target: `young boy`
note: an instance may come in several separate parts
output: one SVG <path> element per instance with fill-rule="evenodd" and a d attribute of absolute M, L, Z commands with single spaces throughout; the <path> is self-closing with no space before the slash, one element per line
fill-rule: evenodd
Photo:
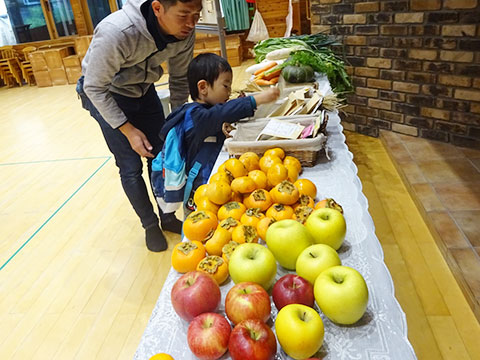
<path fill-rule="evenodd" d="M 173 111 L 168 117 L 160 133 L 160 137 L 165 141 L 162 150 L 153 161 L 152 183 L 157 202 L 164 213 L 173 213 L 183 202 L 186 206 L 192 192 L 200 185 L 206 183 L 225 140 L 225 135 L 221 129 L 229 128 L 223 124 L 229 124 L 253 115 L 258 105 L 272 102 L 278 98 L 280 91 L 276 88 L 271 88 L 253 96 L 243 97 L 228 101 L 231 93 L 232 77 L 232 69 L 226 60 L 219 56 L 211 53 L 199 54 L 190 64 L 187 72 L 190 94 L 194 103 L 187 103 Z"/>

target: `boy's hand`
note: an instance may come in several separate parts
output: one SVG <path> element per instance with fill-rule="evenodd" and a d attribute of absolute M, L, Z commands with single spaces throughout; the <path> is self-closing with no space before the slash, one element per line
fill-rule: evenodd
<path fill-rule="evenodd" d="M 263 104 L 275 101 L 278 97 L 279 97 L 280 93 L 279 89 L 276 87 L 272 87 L 262 92 L 253 96 L 257 104 L 257 106 Z"/>
<path fill-rule="evenodd" d="M 237 129 L 234 126 L 229 123 L 225 122 L 222 125 L 222 131 L 224 135 L 228 138 L 233 137 L 230 134 L 231 131 Z"/>

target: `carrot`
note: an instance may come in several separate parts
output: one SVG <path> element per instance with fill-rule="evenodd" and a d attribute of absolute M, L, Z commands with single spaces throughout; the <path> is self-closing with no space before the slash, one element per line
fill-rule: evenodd
<path fill-rule="evenodd" d="M 278 70 L 269 71 L 265 72 L 265 74 L 263 78 L 266 80 L 270 80 L 274 78 L 279 76 L 282 70 L 283 69 L 276 69 Z"/>
<path fill-rule="evenodd" d="M 274 84 L 278 83 L 279 79 L 280 76 L 277 76 L 273 78 L 268 81 L 272 84 Z"/>
<path fill-rule="evenodd" d="M 272 62 L 270 63 L 264 67 L 254 72 L 254 75 L 258 75 L 274 67 L 275 66 L 277 66 L 277 64 L 276 62 Z"/>
<path fill-rule="evenodd" d="M 270 81 L 262 79 L 257 79 L 256 78 L 255 83 L 260 86 L 265 86 L 272 85 L 272 83 Z"/>

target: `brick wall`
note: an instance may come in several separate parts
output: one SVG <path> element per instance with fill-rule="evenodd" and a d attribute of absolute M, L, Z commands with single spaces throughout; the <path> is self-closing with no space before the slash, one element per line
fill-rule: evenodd
<path fill-rule="evenodd" d="M 480 148 L 480 0 L 408 0 L 386 1 L 344 0 L 311 0 L 312 22 L 312 34 L 320 31 L 337 35 L 344 44 L 348 62 L 352 65 L 348 69 L 356 87 L 355 93 L 348 96 L 347 116 L 344 120 L 345 128 L 378 137 L 379 129 L 385 129 L 405 134 L 438 140 L 464 146 Z"/>

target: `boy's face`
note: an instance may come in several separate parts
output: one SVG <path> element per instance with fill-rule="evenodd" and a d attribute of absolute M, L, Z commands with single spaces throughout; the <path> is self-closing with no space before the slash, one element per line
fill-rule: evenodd
<path fill-rule="evenodd" d="M 204 101 L 211 105 L 215 105 L 220 103 L 224 103 L 228 101 L 231 93 L 232 77 L 232 73 L 227 71 L 228 72 L 222 72 L 219 76 L 214 82 L 212 86 L 207 83 L 207 91 Z"/>
<path fill-rule="evenodd" d="M 202 0 L 194 0 L 184 3 L 178 1 L 175 5 L 171 6 L 167 9 L 157 0 L 152 1 L 152 8 L 160 26 L 165 33 L 174 36 L 178 39 L 182 40 L 186 38 L 190 35 L 199 19 L 202 8 Z"/>

